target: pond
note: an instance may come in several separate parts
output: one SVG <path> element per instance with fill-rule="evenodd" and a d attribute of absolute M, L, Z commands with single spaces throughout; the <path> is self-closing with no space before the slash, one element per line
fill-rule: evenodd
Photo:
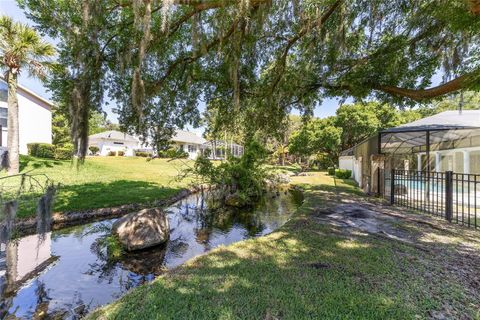
<path fill-rule="evenodd" d="M 127 290 L 153 280 L 158 275 L 216 247 L 250 238 L 268 234 L 286 223 L 300 202 L 299 195 L 283 192 L 274 196 L 268 195 L 254 207 L 249 209 L 235 209 L 215 208 L 208 199 L 200 194 L 194 194 L 167 208 L 171 231 L 169 242 L 165 245 L 125 256 L 116 261 L 110 259 L 104 242 L 115 219 L 111 219 L 51 232 L 41 235 L 33 235 L 14 240 L 0 251 L 0 319 L 11 316 L 24 319 L 37 318 L 76 319 L 100 305 L 108 303 L 122 296 Z"/>

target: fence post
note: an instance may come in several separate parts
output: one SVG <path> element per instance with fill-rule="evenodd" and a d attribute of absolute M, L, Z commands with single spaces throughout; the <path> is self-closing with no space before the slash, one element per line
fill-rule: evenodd
<path fill-rule="evenodd" d="M 451 171 L 446 171 L 445 174 L 445 216 L 446 220 L 450 222 L 452 221 L 453 213 L 453 172 Z"/>
<path fill-rule="evenodd" d="M 395 183 L 394 181 L 395 177 L 395 171 L 392 167 L 391 171 L 390 184 L 390 204 L 393 205 L 395 201 L 394 189 Z"/>

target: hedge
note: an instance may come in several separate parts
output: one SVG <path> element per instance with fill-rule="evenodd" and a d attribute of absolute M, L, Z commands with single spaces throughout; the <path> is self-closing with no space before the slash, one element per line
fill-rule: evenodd
<path fill-rule="evenodd" d="M 335 176 L 340 179 L 349 179 L 351 177 L 352 173 L 352 171 L 351 170 L 343 169 L 339 169 L 335 170 Z"/>
<path fill-rule="evenodd" d="M 151 153 L 147 152 L 139 151 L 135 151 L 135 155 L 139 157 L 151 157 L 152 155 Z"/>
<path fill-rule="evenodd" d="M 73 155 L 73 147 L 69 146 L 66 146 L 62 147 L 57 147 L 55 151 L 55 159 L 58 160 L 68 160 L 72 159 Z"/>
<path fill-rule="evenodd" d="M 54 159 L 55 155 L 55 146 L 51 144 L 45 143 L 28 143 L 27 146 L 28 154 L 32 156 L 41 158 Z"/>

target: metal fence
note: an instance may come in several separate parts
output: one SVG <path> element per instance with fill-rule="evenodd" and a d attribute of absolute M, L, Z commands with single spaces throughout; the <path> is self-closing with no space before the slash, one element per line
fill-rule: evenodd
<path fill-rule="evenodd" d="M 385 174 L 384 185 L 384 195 L 391 203 L 412 209 L 442 217 L 449 221 L 464 225 L 469 227 L 480 228 L 480 175 L 470 174 L 455 173 L 451 171 L 441 172 L 433 172 L 406 170 L 394 170 Z"/>

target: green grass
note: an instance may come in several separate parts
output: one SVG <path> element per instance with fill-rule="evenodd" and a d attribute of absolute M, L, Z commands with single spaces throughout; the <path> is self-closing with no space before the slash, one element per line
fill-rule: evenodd
<path fill-rule="evenodd" d="M 153 282 L 135 289 L 119 300 L 92 313 L 89 319 L 420 319 L 429 318 L 438 312 L 449 318 L 479 318 L 479 302 L 458 279 L 448 272 L 443 272 L 445 268 L 440 261 L 449 260 L 450 244 L 444 244 L 445 252 L 441 260 L 437 254 L 421 251 L 400 242 L 362 234 L 346 235 L 334 227 L 316 222 L 314 209 L 332 205 L 339 202 L 364 199 L 356 195 L 356 190 L 351 182 L 335 180 L 324 173 L 315 173 L 311 176 L 294 178 L 296 183 L 304 185 L 305 191 L 305 201 L 295 217 L 283 227 L 270 235 L 218 248 L 205 255 L 196 258 L 158 278 Z M 436 231 L 416 224 L 420 236 Z M 445 305 L 449 311 L 458 313 L 444 313 Z"/>
<path fill-rule="evenodd" d="M 72 162 L 40 159 L 31 157 L 21 157 L 21 172 L 36 175 L 39 180 L 44 181 L 43 174 L 53 181 L 62 184 L 55 199 L 54 211 L 59 212 L 75 211 L 116 206 L 134 203 L 146 203 L 167 198 L 187 186 L 187 181 L 176 181 L 176 177 L 189 161 L 183 160 L 169 161 L 165 159 L 157 159 L 147 162 L 145 158 L 129 157 L 95 157 L 87 158 L 84 164 L 79 166 L 72 166 Z M 28 217 L 34 215 L 33 201 L 24 201 L 30 205 L 25 205 L 19 213 L 19 217 Z M 0 183 L 9 184 L 11 190 L 15 189 L 11 186 L 19 184 L 19 178 L 0 179 Z M 28 183 L 29 186 L 34 185 L 33 181 Z"/>

